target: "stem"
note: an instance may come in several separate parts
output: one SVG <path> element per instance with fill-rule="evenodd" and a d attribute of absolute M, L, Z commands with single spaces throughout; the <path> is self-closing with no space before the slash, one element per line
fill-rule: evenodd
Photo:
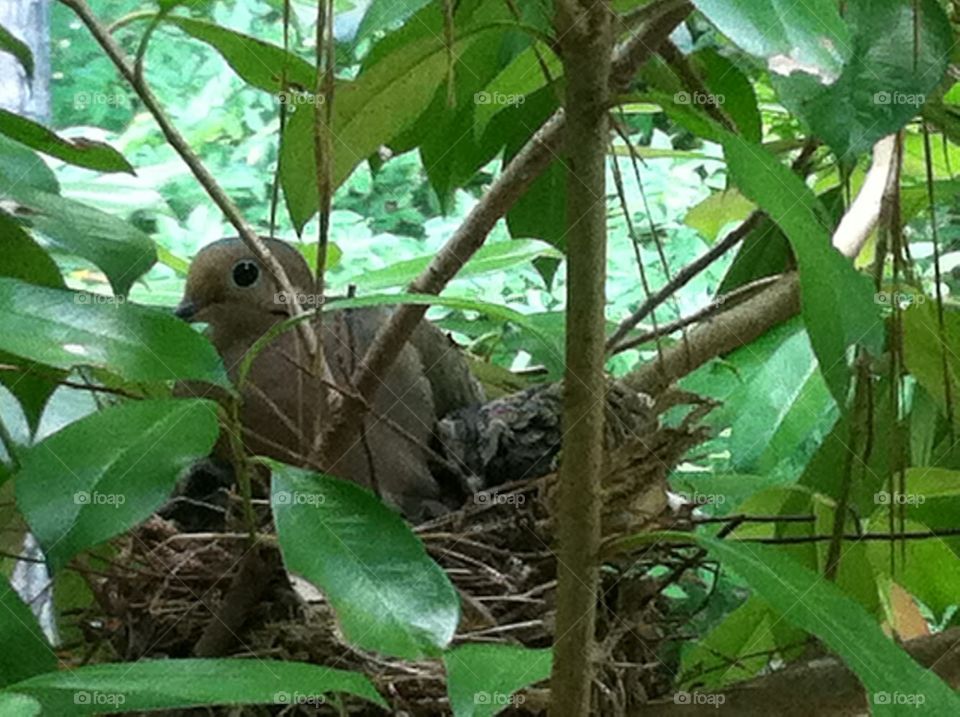
<path fill-rule="evenodd" d="M 590 714 L 601 523 L 601 489 L 605 395 L 604 350 L 606 255 L 606 206 L 605 161 L 609 139 L 610 55 L 612 44 L 612 11 L 605 0 L 562 0 L 557 4 L 556 29 L 562 52 L 566 81 L 565 109 L 567 120 L 565 139 L 568 245 L 567 317 L 563 423 L 564 433 L 556 517 L 559 542 L 557 603 L 550 715 Z"/>
<path fill-rule="evenodd" d="M 318 297 L 323 297 L 325 292 L 325 280 L 333 190 L 333 151 L 332 133 L 335 68 L 335 46 L 333 34 L 334 0 L 317 0 L 316 53 L 316 83 L 314 96 L 319 100 L 314 106 L 314 145 L 318 202 L 318 242 L 315 281 L 315 290 Z M 321 381 L 317 400 L 319 409 L 316 413 L 313 431 L 314 441 L 310 448 L 310 457 L 314 459 L 323 447 L 321 443 L 323 421 L 329 412 L 328 395 L 325 385 Z M 318 300 L 315 305 L 314 318 L 314 329 L 320 339 L 313 355 L 312 375 L 319 377 L 324 374 L 323 337 L 323 300 Z"/>

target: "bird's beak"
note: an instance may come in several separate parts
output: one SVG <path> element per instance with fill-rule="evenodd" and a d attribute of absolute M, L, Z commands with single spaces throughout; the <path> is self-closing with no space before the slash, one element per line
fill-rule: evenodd
<path fill-rule="evenodd" d="M 197 306 L 191 301 L 186 298 L 184 298 L 174 310 L 174 314 L 178 317 L 190 322 L 197 312 Z"/>

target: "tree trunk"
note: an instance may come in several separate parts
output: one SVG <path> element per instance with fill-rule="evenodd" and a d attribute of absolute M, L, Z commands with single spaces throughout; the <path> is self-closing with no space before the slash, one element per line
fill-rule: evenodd
<path fill-rule="evenodd" d="M 28 46 L 33 56 L 34 68 L 32 80 L 28 77 L 27 72 L 14 56 L 0 50 L 0 108 L 40 121 L 48 121 L 50 115 L 49 4 L 49 0 L 0 0 L 0 25 Z"/>
<path fill-rule="evenodd" d="M 564 436 L 559 480 L 558 523 L 559 546 L 557 607 L 550 715 L 587 715 L 590 711 L 600 534 L 601 484 L 606 383 L 604 374 L 606 245 L 605 159 L 609 140 L 607 117 L 612 42 L 611 11 L 605 0 L 564 0 L 558 4 L 556 25 L 567 83 L 565 105 L 567 122 L 563 157 L 566 165 L 568 268 L 566 353 L 563 424 Z"/>

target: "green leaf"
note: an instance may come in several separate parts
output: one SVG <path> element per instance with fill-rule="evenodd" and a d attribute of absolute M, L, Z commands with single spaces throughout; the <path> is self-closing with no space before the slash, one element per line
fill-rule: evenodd
<path fill-rule="evenodd" d="M 54 261 L 10 215 L 0 209 L 0 243 L 3 247 L 3 251 L 0 255 L 0 276 L 12 277 L 29 283 L 56 288 L 63 288 L 64 284 L 60 271 Z"/>
<path fill-rule="evenodd" d="M 386 708 L 386 704 L 366 677 L 360 674 L 325 666 L 288 661 L 253 659 L 170 659 L 125 663 L 91 665 L 37 676 L 14 685 L 9 690 L 30 696 L 43 705 L 45 715 L 76 715 L 111 714 L 214 705 L 246 705 L 259 704 L 286 707 L 293 703 L 319 706 L 325 701 L 324 696 L 333 693 L 351 694 Z"/>
<path fill-rule="evenodd" d="M 765 150 L 723 130 L 718 130 L 722 138 L 729 171 L 743 194 L 763 209 L 784 231 L 796 255 L 801 285 L 802 314 L 823 374 L 838 405 L 845 407 L 850 376 L 847 365 L 847 351 L 852 346 L 862 343 L 878 354 L 882 344 L 882 323 L 870 279 L 856 271 L 851 262 L 833 248 L 824 209 L 804 182 Z"/>
<path fill-rule="evenodd" d="M 315 68 L 300 57 L 279 47 L 250 36 L 230 30 L 210 22 L 172 15 L 166 15 L 163 21 L 177 26 L 192 37 L 205 43 L 217 50 L 244 81 L 257 88 L 275 94 L 282 91 L 281 78 L 285 67 L 288 85 L 310 91 L 314 89 L 316 81 Z"/>
<path fill-rule="evenodd" d="M 944 541 L 935 540 L 910 540 L 899 543 L 872 541 L 865 544 L 867 556 L 874 571 L 888 576 L 922 601 L 933 613 L 937 622 L 953 606 L 960 591 L 960 557 Z M 883 533 L 889 531 L 889 504 L 870 520 L 867 531 Z M 921 523 L 906 520 L 904 527 L 907 532 L 922 532 L 930 529 Z M 896 573 L 891 574 L 891 550 L 896 551 Z M 906 555 L 901 559 L 901 549 Z"/>
<path fill-rule="evenodd" d="M 523 704 L 513 696 L 515 692 L 534 683 L 547 679 L 550 675 L 552 663 L 552 649 L 533 649 L 507 644 L 466 644 L 447 652 L 444 656 L 450 705 L 456 717 L 489 717 L 507 708 Z"/>
<path fill-rule="evenodd" d="M 41 673 L 57 669 L 57 658 L 30 609 L 16 594 L 5 577 L 0 574 L 0 641 L 5 647 L 0 653 L 0 688 Z"/>
<path fill-rule="evenodd" d="M 563 75 L 562 63 L 559 58 L 545 43 L 538 42 L 521 53 L 485 86 L 476 109 L 476 119 L 474 127 L 475 137 L 481 137 L 495 115 L 514 104 L 523 104 L 525 97 L 543 88 L 548 83 L 539 59 L 542 59 L 551 77 L 555 79 Z"/>
<path fill-rule="evenodd" d="M 749 79 L 728 59 L 712 48 L 706 48 L 695 53 L 691 59 L 722 111 L 730 117 L 740 134 L 750 142 L 758 143 L 762 142 L 762 125 L 755 91 Z"/>
<path fill-rule="evenodd" d="M 875 699 L 881 694 L 923 695 L 923 708 L 927 714 L 960 714 L 960 698 L 934 673 L 920 666 L 901 648 L 883 633 L 873 618 L 857 603 L 820 575 L 799 564 L 774 547 L 764 545 L 694 536 L 694 540 L 707 549 L 727 567 L 733 570 L 784 619 L 822 640 L 858 677 L 863 684 L 875 717 L 902 715 L 902 707 Z M 646 540 L 668 537 L 690 540 L 691 536 L 678 533 L 661 533 L 654 536 L 645 536 Z"/>
<path fill-rule="evenodd" d="M 565 251 L 565 238 L 568 230 L 566 216 L 566 170 L 561 162 L 552 162 L 520 197 L 506 215 L 507 224 L 512 237 L 541 239 L 561 250 Z M 558 102 L 555 87 L 545 87 L 527 98 L 526 102 L 515 110 L 500 113 L 496 119 L 509 118 L 520 131 L 508 138 L 503 161 L 508 162 L 520 151 L 534 131 L 541 126 L 557 110 Z M 496 120 L 487 131 L 497 130 Z"/>
<path fill-rule="evenodd" d="M 39 155 L 22 145 L 6 138 L 0 133 L 0 196 L 9 195 L 15 186 L 24 185 L 55 194 L 60 192 L 59 184 L 53 172 L 42 159 Z"/>
<path fill-rule="evenodd" d="M 0 24 L 0 52 L 6 52 L 12 54 L 20 63 L 24 69 L 28 79 L 32 81 L 34 69 L 34 64 L 32 54 L 28 46 L 9 32 L 9 31 Z"/>
<path fill-rule="evenodd" d="M 436 90 L 447 74 L 448 50 L 442 37 L 431 34 L 400 47 L 369 67 L 365 67 L 354 82 L 345 82 L 337 88 L 332 131 L 335 138 L 333 176 L 334 187 L 339 186 L 361 162 L 412 124 L 432 100 Z M 289 213 L 298 234 L 317 210 L 316 171 L 314 144 L 314 113 L 312 107 L 300 107 L 294 112 L 283 133 L 280 156 L 281 183 Z M 452 50 L 458 54 L 463 53 L 482 33 L 500 29 L 493 26 L 459 34 Z"/>
<path fill-rule="evenodd" d="M 5 308 L 0 314 L 0 350 L 46 365 L 64 369 L 82 366 L 101 368 L 131 381 L 155 381 L 198 380 L 229 387 L 229 381 L 220 358 L 211 344 L 184 322 L 162 311 L 121 302 L 116 298 L 34 286 L 12 279 L 0 277 L 0 306 Z"/>
<path fill-rule="evenodd" d="M 777 621 L 777 616 L 765 602 L 754 596 L 727 616 L 722 622 L 697 642 L 684 654 L 682 664 L 682 675 L 691 675 L 697 688 L 703 690 L 719 689 L 725 685 L 749 679 L 758 674 L 770 662 L 769 654 L 757 654 L 775 650 L 777 646 L 773 626 Z"/>
<path fill-rule="evenodd" d="M 761 278 L 781 273 L 789 267 L 792 261 L 790 245 L 780 228 L 764 214 L 755 228 L 748 232 L 730 266 L 717 292 L 722 295 Z"/>
<path fill-rule="evenodd" d="M 272 502 L 278 535 L 287 569 L 322 589 L 334 608 L 346 637 L 358 647 L 408 659 L 437 655 L 450 643 L 460 618 L 458 596 L 443 570 L 428 556 L 423 546 L 400 516 L 389 509 L 369 491 L 343 480 L 277 465 L 273 473 Z"/>
<path fill-rule="evenodd" d="M 105 143 L 81 138 L 65 139 L 42 125 L 0 108 L 0 133 L 31 148 L 75 166 L 103 172 L 124 172 L 135 174 L 134 169 L 117 150 Z"/>
<path fill-rule="evenodd" d="M 756 206 L 735 189 L 729 189 L 724 191 L 716 192 L 688 210 L 684 218 L 684 223 L 697 231 L 705 239 L 712 242 L 720 237 L 721 230 L 729 224 L 746 219 Z"/>
<path fill-rule="evenodd" d="M 147 271 L 156 261 L 155 245 L 150 237 L 123 220 L 68 199 L 23 185 L 18 185 L 10 188 L 8 196 L 21 207 L 17 213 L 35 229 L 42 233 L 53 246 L 63 251 L 89 260 L 106 274 L 116 295 L 125 295 L 136 279 Z"/>
<path fill-rule="evenodd" d="M 422 8 L 430 3 L 430 0 L 372 0 L 369 4 L 357 31 L 354 42 L 358 42 L 377 32 L 388 29 L 392 26 L 400 23 L 410 17 Z"/>
<path fill-rule="evenodd" d="M 762 368 L 742 387 L 727 399 L 726 404 L 733 416 L 730 450 L 734 471 L 771 470 L 779 461 L 794 455 L 801 445 L 811 440 L 811 435 L 823 428 L 822 424 L 829 421 L 828 412 L 834 405 L 820 372 L 806 332 L 801 330 L 789 337 L 770 355 Z"/>
<path fill-rule="evenodd" d="M 8 717 L 38 717 L 42 712 L 42 705 L 31 697 L 21 694 L 0 692 L 0 713 Z"/>
<path fill-rule="evenodd" d="M 457 275 L 458 279 L 468 278 L 505 270 L 518 265 L 525 264 L 539 257 L 550 257 L 562 259 L 562 254 L 545 243 L 533 240 L 518 240 L 516 241 L 496 243 L 482 246 Z M 401 261 L 380 269 L 369 271 L 343 279 L 342 283 L 355 284 L 361 291 L 371 291 L 406 286 L 428 266 L 435 255 L 428 255 L 412 259 Z"/>
<path fill-rule="evenodd" d="M 830 145 L 841 159 L 850 162 L 881 138 L 899 130 L 923 108 L 927 95 L 935 89 L 945 75 L 954 41 L 948 18 L 937 0 L 852 0 L 846 4 L 846 18 L 852 30 L 852 56 L 848 59 L 838 80 L 825 85 L 819 78 L 800 73 L 787 77 L 774 77 L 774 83 L 785 106 L 808 123 L 814 133 Z"/>
<path fill-rule="evenodd" d="M 0 350 L 0 363 L 6 367 L 16 367 L 16 370 L 0 369 L 0 381 L 15 397 L 19 403 L 31 431 L 35 431 L 38 426 L 47 402 L 58 386 L 58 381 L 64 373 L 38 365 L 34 362 L 22 359 Z M 4 482 L 0 477 L 0 483 Z"/>
<path fill-rule="evenodd" d="M 960 387 L 960 358 L 957 354 L 960 349 L 960 316 L 953 312 L 944 312 L 944 330 L 940 331 L 935 301 L 928 301 L 922 292 L 904 287 L 899 290 L 893 289 L 893 295 L 909 296 L 913 299 L 902 312 L 904 361 L 908 370 L 936 403 L 943 415 L 948 415 L 945 389 L 949 387 L 955 425 L 960 426 L 960 417 L 957 410 Z"/>
<path fill-rule="evenodd" d="M 64 565 L 76 554 L 125 531 L 147 518 L 167 499 L 182 471 L 195 461 L 208 455 L 218 435 L 216 405 L 209 401 L 166 399 L 137 401 L 109 407 L 70 424 L 22 453 L 16 477 L 16 489 L 18 506 L 55 570 Z"/>
<path fill-rule="evenodd" d="M 851 43 L 848 30 L 832 0 L 805 0 L 801 3 L 794 3 L 787 0 L 693 0 L 693 4 L 728 38 L 748 53 L 764 59 L 771 74 L 787 75 L 800 71 L 819 77 L 825 83 L 833 82 L 839 77 L 844 63 L 851 53 Z"/>

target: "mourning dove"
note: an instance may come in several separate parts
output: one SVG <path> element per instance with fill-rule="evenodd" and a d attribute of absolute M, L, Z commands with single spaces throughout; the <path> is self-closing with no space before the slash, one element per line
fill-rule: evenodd
<path fill-rule="evenodd" d="M 327 472 L 375 490 L 384 500 L 410 517 L 424 517 L 438 512 L 462 499 L 432 477 L 428 464 L 436 421 L 448 412 L 481 401 L 481 393 L 462 356 L 443 333 L 424 320 L 406 344 L 369 403 L 371 411 L 348 435 L 348 444 L 336 464 L 324 467 Z M 240 363 L 251 346 L 272 327 L 290 316 L 291 304 L 249 248 L 238 239 L 224 239 L 209 244 L 197 254 L 190 267 L 183 298 L 175 312 L 184 320 L 207 323 L 207 335 L 221 356 L 232 379 L 236 382 Z M 290 464 L 305 466 L 313 443 L 322 382 L 312 375 L 309 355 L 300 332 L 295 329 L 281 334 L 254 359 L 242 394 L 241 417 L 244 445 L 250 453 L 269 456 Z M 325 312 L 322 334 L 327 381 L 350 390 L 349 378 L 390 311 L 378 307 Z M 295 291 L 307 297 L 313 297 L 314 281 L 306 262 L 293 246 L 278 240 L 263 240 L 284 269 Z"/>

